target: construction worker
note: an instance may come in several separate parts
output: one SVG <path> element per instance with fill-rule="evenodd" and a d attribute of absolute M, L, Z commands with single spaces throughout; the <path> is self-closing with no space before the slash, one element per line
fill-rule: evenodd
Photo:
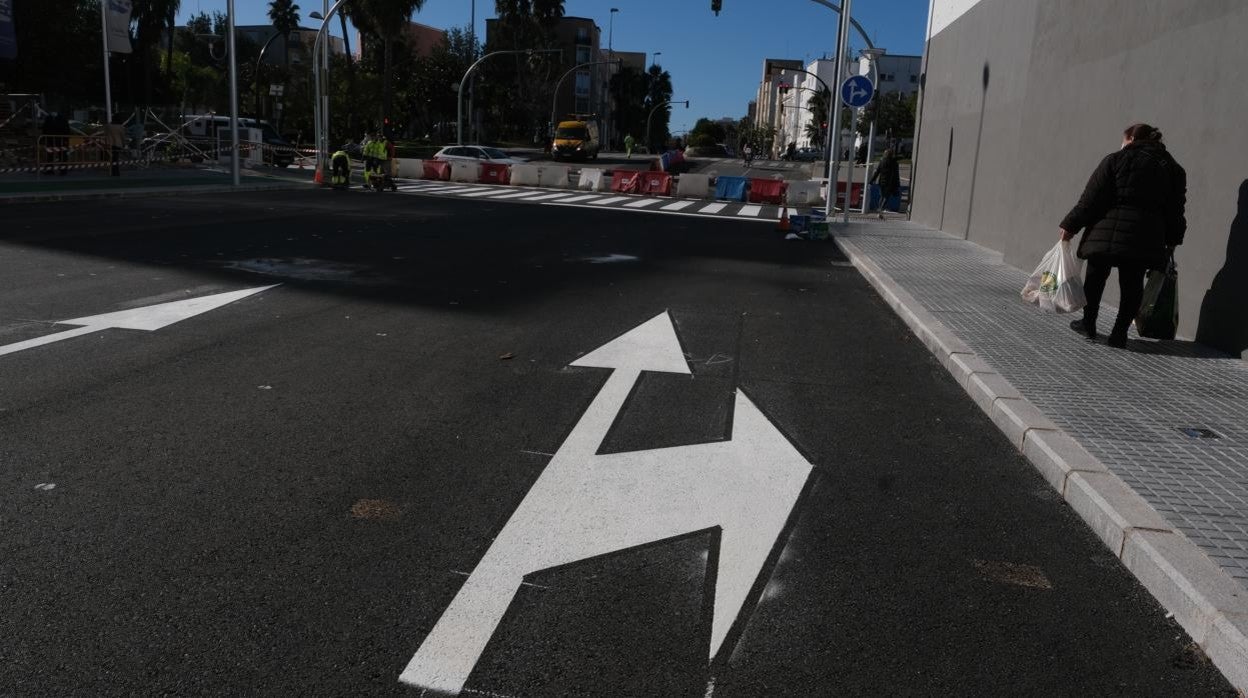
<path fill-rule="evenodd" d="M 336 188 L 349 188 L 349 179 L 351 164 L 349 154 L 343 150 L 338 150 L 331 156 L 331 185 Z"/>
<path fill-rule="evenodd" d="M 631 159 L 635 145 L 635 140 L 630 132 L 624 137 L 624 144 L 627 155 L 627 158 Z"/>
<path fill-rule="evenodd" d="M 363 149 L 365 163 L 364 186 L 367 190 L 375 185 L 380 191 L 380 178 L 381 162 L 386 155 L 385 141 L 372 131 L 369 140 Z"/>

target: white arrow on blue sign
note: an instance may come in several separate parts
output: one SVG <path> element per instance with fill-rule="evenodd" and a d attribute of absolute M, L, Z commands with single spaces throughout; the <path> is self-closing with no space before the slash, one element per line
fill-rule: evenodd
<path fill-rule="evenodd" d="M 872 99 L 874 92 L 874 86 L 869 77 L 862 75 L 848 77 L 841 85 L 840 93 L 842 102 L 847 106 L 853 108 L 860 108 L 866 106 Z"/>

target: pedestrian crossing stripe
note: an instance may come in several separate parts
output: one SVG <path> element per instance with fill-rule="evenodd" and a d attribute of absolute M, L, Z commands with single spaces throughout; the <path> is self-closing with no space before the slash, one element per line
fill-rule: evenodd
<path fill-rule="evenodd" d="M 421 195 L 456 197 L 481 201 L 502 201 L 559 206 L 569 206 L 643 213 L 724 218 L 738 220 L 774 223 L 781 215 L 781 207 L 772 205 L 749 204 L 742 202 L 732 202 L 621 195 L 610 193 L 585 193 L 572 190 L 552 191 L 548 188 L 518 187 L 503 185 L 449 185 L 443 182 L 405 181 L 398 183 L 399 193 Z M 795 209 L 789 208 L 790 215 L 796 213 Z"/>

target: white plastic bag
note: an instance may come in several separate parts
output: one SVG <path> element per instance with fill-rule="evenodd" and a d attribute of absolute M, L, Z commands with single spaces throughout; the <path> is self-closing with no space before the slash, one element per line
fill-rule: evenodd
<path fill-rule="evenodd" d="M 1043 312 L 1067 313 L 1082 309 L 1087 304 L 1081 280 L 1082 264 L 1075 256 L 1068 241 L 1060 241 L 1046 255 L 1027 281 L 1022 292 L 1022 298 L 1029 303 L 1038 304 Z"/>

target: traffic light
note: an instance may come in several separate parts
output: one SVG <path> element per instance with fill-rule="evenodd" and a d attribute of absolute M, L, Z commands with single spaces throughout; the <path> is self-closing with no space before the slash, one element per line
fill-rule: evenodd
<path fill-rule="evenodd" d="M 717 17 L 722 8 L 722 0 L 711 0 L 711 8 Z"/>

